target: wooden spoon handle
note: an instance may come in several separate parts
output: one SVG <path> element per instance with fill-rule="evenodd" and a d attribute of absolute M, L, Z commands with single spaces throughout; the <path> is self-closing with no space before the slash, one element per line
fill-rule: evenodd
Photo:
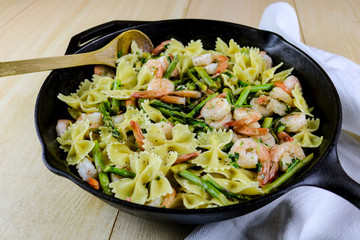
<path fill-rule="evenodd" d="M 0 62 L 0 77 L 21 74 L 35 72 L 64 68 L 80 66 L 84 65 L 101 64 L 115 66 L 115 62 L 109 62 L 109 57 L 101 51 L 96 51 L 87 53 L 80 54 L 68 55 L 56 57 L 50 57 L 34 59 L 16 61 L 6 62 Z"/>

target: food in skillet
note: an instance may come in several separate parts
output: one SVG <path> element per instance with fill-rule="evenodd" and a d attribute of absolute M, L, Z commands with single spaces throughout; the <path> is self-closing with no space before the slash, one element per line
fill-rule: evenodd
<path fill-rule="evenodd" d="M 159 207 L 174 208 L 204 208 L 228 205 L 266 194 L 280 186 L 312 159 L 313 154 L 305 155 L 304 149 L 319 147 L 323 138 L 313 134 L 319 127 L 320 121 L 314 117 L 303 96 L 301 81 L 291 74 L 293 69 L 279 70 L 283 63 L 273 66 L 271 57 L 265 52 L 253 47 L 241 47 L 232 39 L 228 44 L 218 38 L 215 44 L 215 50 L 204 50 L 200 40 L 192 41 L 186 46 L 174 39 L 162 43 L 151 53 L 143 52 L 133 41 L 130 54 L 118 58 L 116 72 L 104 66 L 96 66 L 92 80 L 84 80 L 76 92 L 66 96 L 60 93 L 57 97 L 69 105 L 68 112 L 74 120 L 59 119 L 56 127 L 60 148 L 67 152 L 67 163 L 76 167 L 81 178 L 93 187 L 117 198 L 136 203 Z"/>

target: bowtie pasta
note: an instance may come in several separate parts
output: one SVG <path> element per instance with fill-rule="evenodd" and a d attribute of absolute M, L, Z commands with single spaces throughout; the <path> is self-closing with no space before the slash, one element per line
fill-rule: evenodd
<path fill-rule="evenodd" d="M 319 147 L 324 137 L 315 135 L 320 125 L 320 119 L 315 118 L 304 97 L 300 80 L 292 74 L 293 69 L 282 69 L 283 63 L 274 64 L 271 58 L 266 52 L 254 47 L 240 47 L 233 39 L 226 43 L 218 37 L 213 51 L 204 49 L 201 40 L 191 41 L 185 46 L 175 39 L 164 41 L 151 53 L 143 52 L 134 41 L 131 46 L 131 53 L 119 57 L 116 70 L 103 66 L 96 66 L 91 80 L 84 80 L 76 92 L 66 96 L 60 93 L 57 97 L 68 105 L 70 119 L 59 119 L 56 128 L 59 146 L 67 155 L 66 160 L 69 165 L 76 165 L 80 177 L 94 188 L 125 201 L 157 207 L 174 208 L 203 208 L 223 206 L 250 200 L 273 191 L 297 172 L 313 158 L 313 153 L 305 155 L 304 150 Z"/>

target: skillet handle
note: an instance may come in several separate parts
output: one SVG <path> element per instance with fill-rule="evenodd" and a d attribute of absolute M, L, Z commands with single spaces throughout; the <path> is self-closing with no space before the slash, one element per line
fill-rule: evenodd
<path fill-rule="evenodd" d="M 316 165 L 312 170 L 309 177 L 308 175 L 301 184 L 319 187 L 325 189 L 334 193 L 342 197 L 360 209 L 360 184 L 355 181 L 350 177 L 347 174 L 343 169 L 339 161 L 337 151 L 335 146 L 330 153 L 326 156 L 323 157 L 327 160 L 321 163 Z"/>

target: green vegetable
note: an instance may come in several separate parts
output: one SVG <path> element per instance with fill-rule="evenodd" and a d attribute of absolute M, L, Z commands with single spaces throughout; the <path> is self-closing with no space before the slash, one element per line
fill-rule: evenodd
<path fill-rule="evenodd" d="M 113 114 L 117 114 L 119 112 L 120 108 L 120 101 L 117 99 L 111 99 L 111 111 Z M 115 79 L 117 80 L 114 80 L 113 86 L 113 90 L 121 90 L 121 81 L 119 79 Z"/>
<path fill-rule="evenodd" d="M 211 175 L 205 175 L 203 179 L 207 181 L 228 198 L 232 199 L 243 200 L 243 201 L 250 200 L 250 197 L 244 195 L 233 193 L 228 190 L 224 188 L 214 181 L 212 177 L 209 176 Z"/>
<path fill-rule="evenodd" d="M 272 83 L 267 83 L 269 84 L 257 85 L 251 86 L 251 88 L 250 92 L 256 92 L 261 90 L 262 91 L 270 91 L 275 85 Z"/>
<path fill-rule="evenodd" d="M 99 172 L 98 175 L 99 180 L 101 188 L 102 188 L 103 192 L 109 195 L 112 195 L 112 193 L 109 186 L 110 183 L 107 173 L 103 172 Z"/>
<path fill-rule="evenodd" d="M 171 62 L 167 70 L 164 74 L 163 77 L 168 79 L 168 77 L 169 79 L 176 66 L 179 61 L 180 57 L 179 59 L 179 55 L 176 55 L 172 61 Z"/>
<path fill-rule="evenodd" d="M 191 69 L 186 72 L 187 74 L 191 79 L 198 87 L 204 91 L 206 91 L 208 87 L 207 86 L 207 85 L 202 82 L 195 77 L 191 71 Z"/>
<path fill-rule="evenodd" d="M 264 128 L 268 128 L 270 129 L 272 125 L 273 118 L 271 117 L 265 117 L 263 121 L 262 126 Z"/>
<path fill-rule="evenodd" d="M 174 111 L 181 111 L 185 108 L 184 107 L 172 104 L 168 104 L 156 99 L 150 101 L 150 105 L 154 107 L 159 107 Z"/>
<path fill-rule="evenodd" d="M 275 190 L 283 184 L 290 179 L 303 168 L 313 159 L 314 155 L 313 152 L 306 157 L 290 168 L 281 176 L 271 183 L 266 185 L 263 189 L 263 190 L 265 193 L 269 193 Z"/>
<path fill-rule="evenodd" d="M 210 88 L 211 89 L 217 89 L 217 85 L 216 84 L 213 80 L 208 74 L 203 67 L 194 67 L 194 68 L 196 71 L 204 81 Z"/>
<path fill-rule="evenodd" d="M 106 102 L 102 102 L 100 105 L 100 110 L 103 116 L 103 120 L 105 125 L 109 127 L 112 133 L 112 136 L 116 139 L 120 141 L 122 140 L 121 133 L 117 130 L 110 117 L 110 113 L 108 111 L 109 107 L 109 103 L 108 101 Z"/>
<path fill-rule="evenodd" d="M 244 87 L 238 99 L 235 103 L 235 105 L 234 103 L 235 107 L 239 107 L 242 106 L 249 94 L 252 87 L 251 86 L 248 86 Z"/>
<path fill-rule="evenodd" d="M 182 177 L 186 179 L 195 184 L 215 198 L 222 202 L 227 198 L 223 195 L 223 194 L 211 184 L 209 182 L 202 179 L 198 177 L 194 174 L 186 170 L 184 170 L 178 173 L 181 177 Z"/>
<path fill-rule="evenodd" d="M 188 116 L 192 118 L 193 117 L 199 113 L 204 105 L 209 101 L 219 95 L 217 94 L 219 93 L 213 93 L 215 94 L 210 95 L 207 97 L 202 101 L 189 113 L 188 112 Z"/>
<path fill-rule="evenodd" d="M 226 94 L 226 98 L 229 104 L 232 105 L 234 104 L 235 100 L 235 99 L 230 89 L 228 88 L 224 88 L 223 92 L 227 93 Z"/>
<path fill-rule="evenodd" d="M 157 107 L 157 109 L 161 111 L 161 113 L 168 117 L 173 118 L 171 119 L 176 119 L 181 123 L 185 124 L 189 124 L 193 126 L 198 127 L 203 129 L 212 131 L 212 128 L 205 124 L 205 123 L 198 120 L 196 120 L 186 114 L 182 113 L 183 112 L 172 111 L 161 107 Z"/>
<path fill-rule="evenodd" d="M 120 169 L 109 165 L 106 165 L 104 169 L 104 172 L 109 173 L 113 173 L 122 177 L 129 178 L 133 178 L 131 179 L 135 178 L 136 174 L 128 171 L 124 169 Z"/>
<path fill-rule="evenodd" d="M 95 165 L 98 171 L 103 171 L 105 167 L 105 164 L 104 164 L 102 155 L 99 144 L 97 140 L 94 141 L 95 144 L 92 150 L 93 157 Z"/>

